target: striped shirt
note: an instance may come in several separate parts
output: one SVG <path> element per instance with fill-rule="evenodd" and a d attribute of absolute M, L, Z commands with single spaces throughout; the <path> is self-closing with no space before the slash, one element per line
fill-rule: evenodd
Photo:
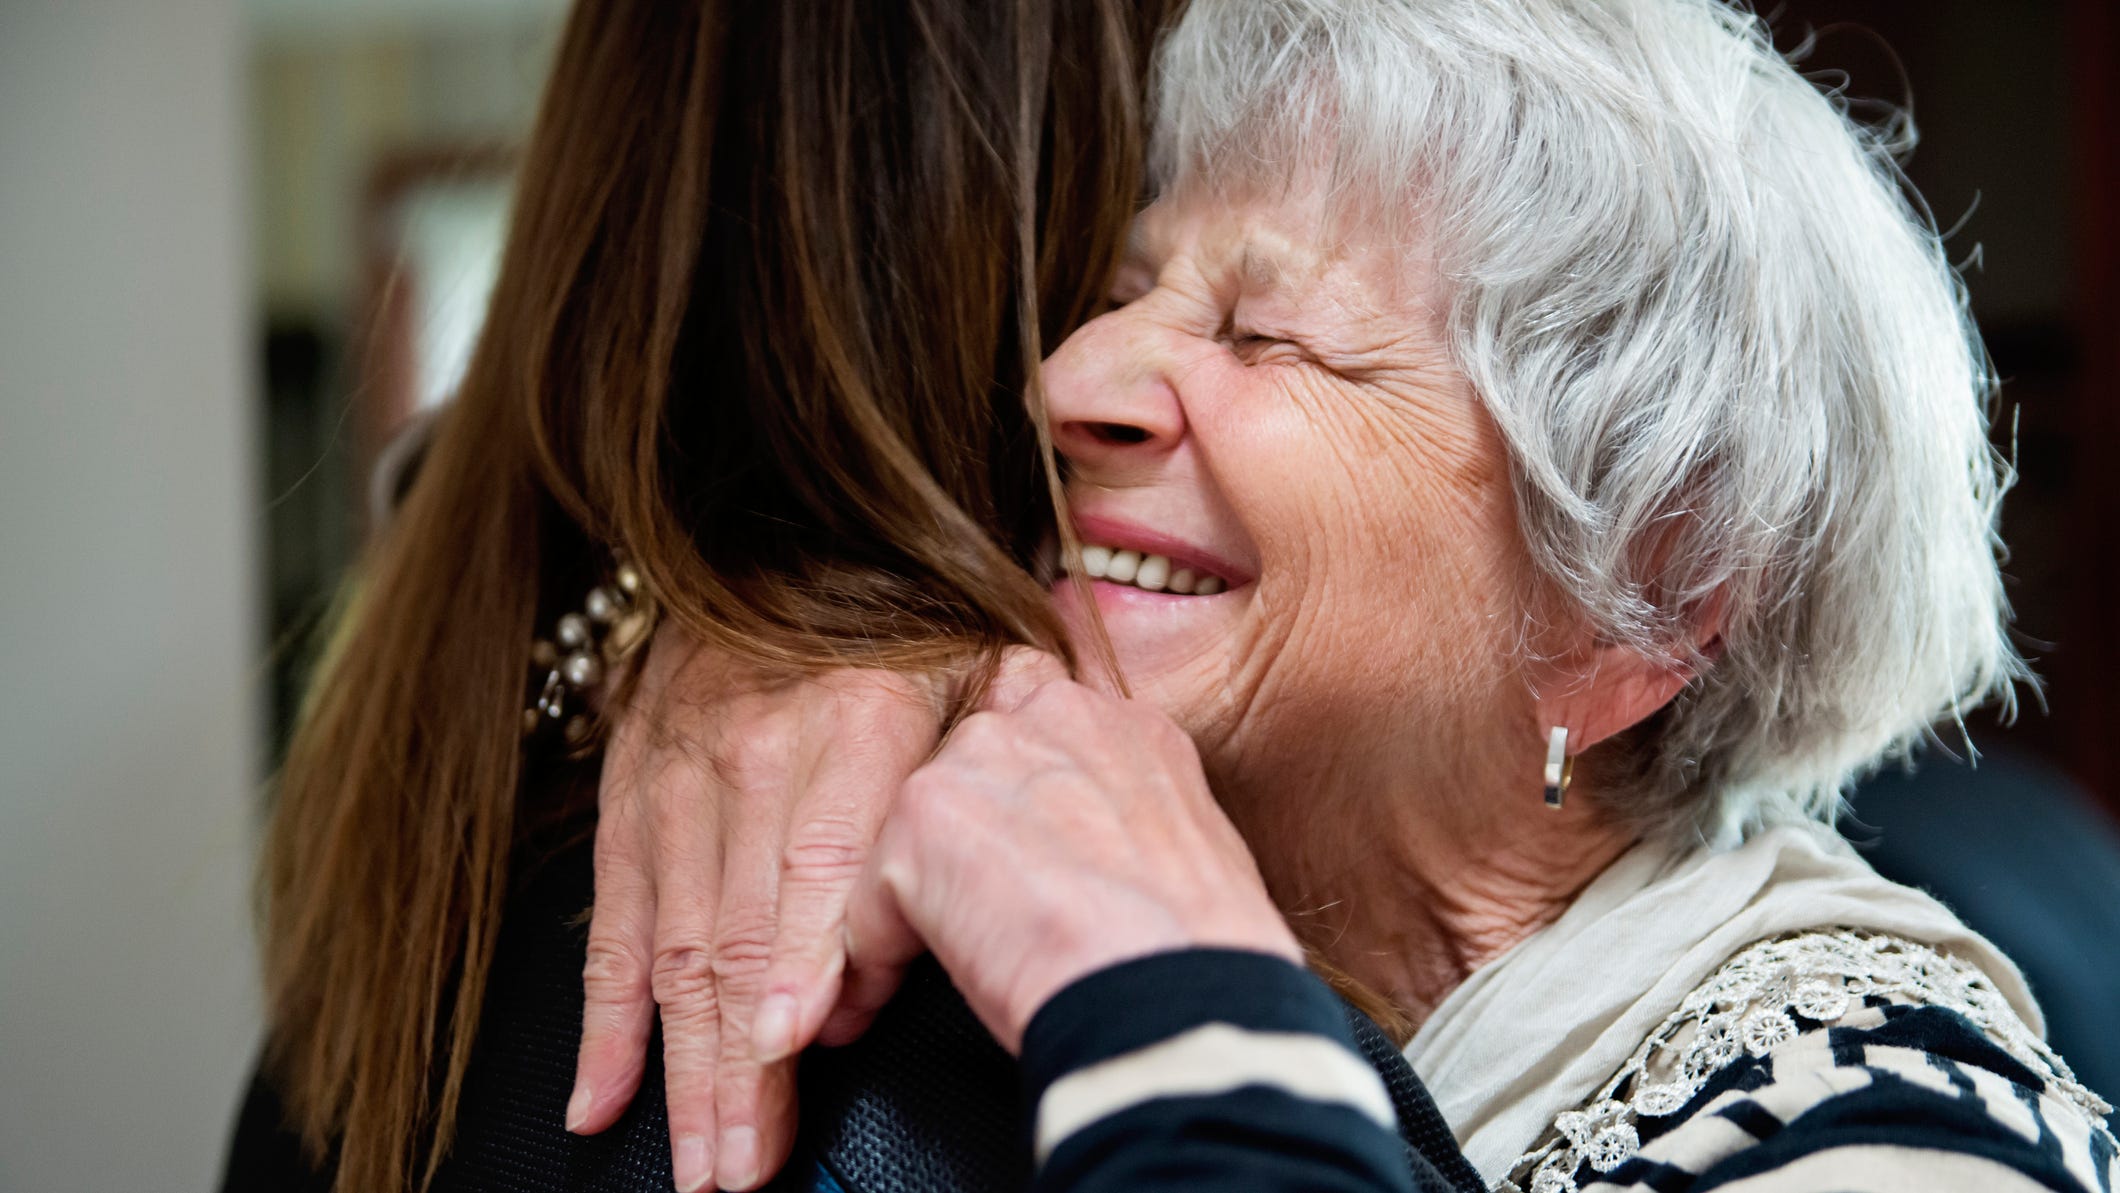
<path fill-rule="evenodd" d="M 1960 1193 L 2042 1189 L 2073 1193 L 2111 1193 L 2120 1174 L 2120 1152 L 2103 1121 L 2112 1108 L 2081 1084 L 1976 967 L 1922 944 L 1856 929 L 1828 929 L 1761 941 L 1741 951 L 1692 993 L 1590 1102 L 1557 1118 L 1552 1129 L 1495 1189 L 1539 1193 L 1634 1189 L 1657 1193 L 1858 1191 Z"/>
<path fill-rule="evenodd" d="M 2112 1135 L 2050 1077 L 2024 1064 L 1958 1011 L 1872 999 L 1831 1026 L 1804 1031 L 1760 1057 L 1746 1056 L 1716 1074 L 1685 1106 L 1669 1115 L 1639 1118 L 1639 1152 L 1602 1173 L 1585 1157 L 1572 1170 L 1538 1169 L 1520 1186 L 1530 1193 L 1559 1193 L 1566 1190 L 1639 1190 L 1657 1193 L 1821 1193 L 1832 1190 L 1920 1193 L 2111 1192 L 2120 1180 L 2120 1161 Z"/>
<path fill-rule="evenodd" d="M 1244 1190 L 1262 1193 L 1473 1193 L 1478 1179 L 1439 1126 L 1431 1133 L 1415 1128 L 1402 1143 L 1391 1099 L 1377 1071 L 1358 1051 L 1341 1002 L 1316 976 L 1280 958 L 1243 951 L 1200 949 L 1154 955 L 1114 966 L 1079 980 L 1046 1003 L 1025 1031 L 1022 1061 L 1037 1169 L 1033 1188 L 1044 1193 L 1141 1193 L 1158 1190 Z"/>
<path fill-rule="evenodd" d="M 1920 946 L 1844 930 L 1760 943 L 1741 954 L 1705 983 L 1593 1101 L 1567 1114 L 1495 1189 L 1525 1193 L 1637 1190 L 1647 1193 L 2117 1193 L 2120 1151 L 2103 1118 L 2111 1111 L 2008 1011 L 1977 971 Z M 1146 958 L 1089 976 L 1055 997 L 1030 1025 L 1023 1051 L 1041 1193 L 1152 1193 L 1157 1190 L 1378 1191 L 1465 1189 L 1463 1157 L 1415 1152 L 1412 1172 L 1392 1126 L 1391 1103 L 1350 1042 L 1337 1001 L 1317 979 L 1286 962 L 1259 955 L 1201 949 Z"/>

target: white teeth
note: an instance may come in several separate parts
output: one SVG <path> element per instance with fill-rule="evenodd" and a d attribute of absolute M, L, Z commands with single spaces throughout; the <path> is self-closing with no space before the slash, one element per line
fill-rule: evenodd
<path fill-rule="evenodd" d="M 1159 555 L 1148 555 L 1143 559 L 1134 579 L 1135 586 L 1150 591 L 1164 591 L 1170 575 L 1171 567 L 1169 558 Z"/>
<path fill-rule="evenodd" d="M 1088 577 L 1132 585 L 1148 591 L 1188 595 L 1212 595 L 1225 591 L 1228 585 L 1220 578 L 1183 567 L 1175 567 L 1168 556 L 1084 544 L 1081 551 L 1081 570 Z"/>

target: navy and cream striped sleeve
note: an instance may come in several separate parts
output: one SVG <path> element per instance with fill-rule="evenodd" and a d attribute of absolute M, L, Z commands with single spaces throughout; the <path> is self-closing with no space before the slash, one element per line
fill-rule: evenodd
<path fill-rule="evenodd" d="M 1244 951 L 1201 949 L 1159 954 L 1123 963 L 1079 979 L 1043 1006 L 1025 1032 L 1023 1058 L 1040 1193 L 1153 1193 L 1158 1190 L 1304 1190 L 1316 1193 L 1399 1193 L 1443 1187 L 1411 1169 L 1384 1083 L 1356 1048 L 1338 998 L 1317 977 L 1281 958 Z"/>

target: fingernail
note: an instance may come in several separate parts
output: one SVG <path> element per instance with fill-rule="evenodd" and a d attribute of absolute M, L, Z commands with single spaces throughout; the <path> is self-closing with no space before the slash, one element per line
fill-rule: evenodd
<path fill-rule="evenodd" d="M 794 996 L 784 993 L 775 993 L 766 997 L 761 1004 L 754 1020 L 753 1044 L 756 1057 L 761 1063 L 772 1063 L 783 1059 L 793 1051 L 798 1007 Z"/>
<path fill-rule="evenodd" d="M 722 1134 L 719 1147 L 720 1159 L 718 1182 L 724 1189 L 749 1190 L 757 1183 L 761 1164 L 759 1134 L 753 1127 L 741 1126 L 727 1130 Z"/>
<path fill-rule="evenodd" d="M 565 1125 L 568 1132 L 579 1132 L 586 1121 L 593 1102 L 593 1091 L 587 1085 L 577 1087 L 567 1106 Z"/>
<path fill-rule="evenodd" d="M 679 1137 L 673 1152 L 673 1179 L 677 1193 L 696 1193 L 707 1185 L 713 1176 L 712 1154 L 704 1137 L 696 1134 Z"/>

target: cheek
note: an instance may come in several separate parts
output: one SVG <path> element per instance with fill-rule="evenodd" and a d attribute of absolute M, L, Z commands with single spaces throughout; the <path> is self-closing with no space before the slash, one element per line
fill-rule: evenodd
<path fill-rule="evenodd" d="M 1261 600 L 1281 616 L 1337 628 L 1360 642 L 1409 620 L 1455 631 L 1490 622 L 1517 608 L 1528 563 L 1517 530 L 1504 450 L 1498 433 L 1468 390 L 1386 395 L 1292 369 L 1272 401 L 1258 404 L 1220 438 L 1229 445 L 1213 462 L 1216 472 L 1240 478 L 1224 487 L 1261 553 Z M 1329 618 L 1314 615 L 1328 606 L 1337 612 Z"/>
<path fill-rule="evenodd" d="M 1425 738 L 1411 744 L 1432 749 L 1438 736 L 1477 737 L 1513 708 L 1527 562 L 1520 544 L 1501 441 L 1469 394 L 1425 394 L 1419 402 L 1335 390 L 1335 382 L 1294 380 L 1274 406 L 1259 411 L 1241 430 L 1248 449 L 1229 496 L 1257 543 L 1263 568 L 1253 617 L 1239 645 L 1239 691 L 1246 696 L 1248 727 L 1284 739 L 1323 735 L 1350 746 L 1382 734 Z"/>

